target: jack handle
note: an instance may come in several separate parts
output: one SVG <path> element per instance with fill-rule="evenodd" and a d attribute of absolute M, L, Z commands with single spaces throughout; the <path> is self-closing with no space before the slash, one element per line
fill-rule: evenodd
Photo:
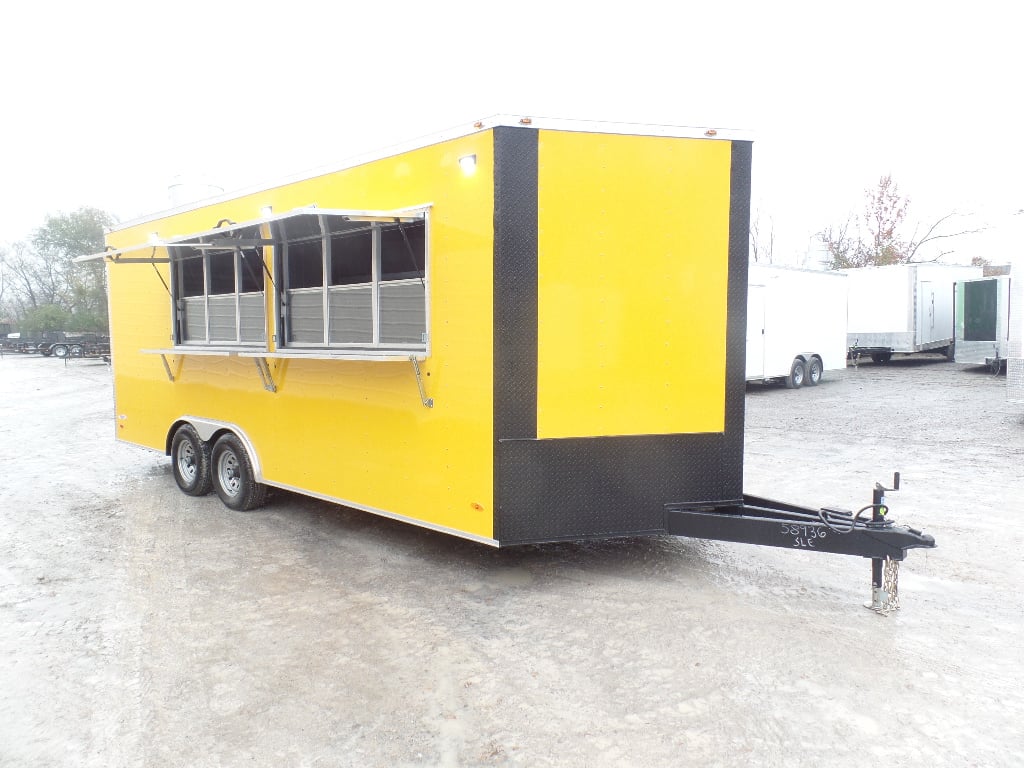
<path fill-rule="evenodd" d="M 884 492 L 885 491 L 899 491 L 901 476 L 900 472 L 896 471 L 893 475 L 893 484 L 891 488 L 887 488 L 880 483 L 876 482 L 875 486 L 876 490 Z"/>

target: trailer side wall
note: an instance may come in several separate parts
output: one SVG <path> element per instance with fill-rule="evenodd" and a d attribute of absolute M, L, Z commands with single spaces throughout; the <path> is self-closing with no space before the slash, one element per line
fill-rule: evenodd
<path fill-rule="evenodd" d="M 982 276 L 981 267 L 924 263 L 912 263 L 842 270 L 849 277 L 848 342 L 850 347 L 878 347 L 902 354 L 945 348 L 954 341 L 954 284 L 959 281 Z"/>
<path fill-rule="evenodd" d="M 159 357 L 139 350 L 170 347 L 172 321 L 166 265 L 133 264 L 114 264 L 109 268 L 118 438 L 163 451 L 170 425 L 184 415 L 235 423 L 251 441 L 266 482 L 490 540 L 493 535 L 492 365 L 493 207 L 493 134 L 487 131 L 115 232 L 107 240 L 113 246 L 144 242 L 153 231 L 164 238 L 211 229 L 219 219 L 254 220 L 264 205 L 281 212 L 316 203 L 320 208 L 391 209 L 431 203 L 428 250 L 431 356 L 420 365 L 427 394 L 435 400 L 433 409 L 422 406 L 412 363 L 344 360 L 270 359 L 269 364 L 278 392 L 264 390 L 253 359 L 181 353 L 167 357 L 175 381 L 169 381 Z M 477 172 L 469 177 L 460 171 L 458 158 L 469 154 L 477 155 Z M 273 314 L 268 284 L 268 316 Z"/>
<path fill-rule="evenodd" d="M 913 300 L 913 268 L 906 266 L 880 268 L 869 267 L 844 270 L 848 277 L 848 333 L 851 339 L 860 336 L 868 337 L 877 334 L 912 334 L 914 313 Z"/>

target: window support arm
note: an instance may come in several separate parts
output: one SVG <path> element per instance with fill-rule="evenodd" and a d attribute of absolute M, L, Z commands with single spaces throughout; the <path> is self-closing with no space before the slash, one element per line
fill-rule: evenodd
<path fill-rule="evenodd" d="M 175 378 L 172 372 L 169 364 L 165 355 L 161 353 L 160 357 L 167 376 L 170 382 L 174 383 Z"/>
<path fill-rule="evenodd" d="M 427 397 L 418 361 L 416 355 L 410 355 L 409 359 L 412 363 L 422 404 L 425 408 L 433 408 L 434 404 L 434 399 Z"/>
<path fill-rule="evenodd" d="M 268 391 L 273 393 L 277 393 L 277 387 L 274 381 L 267 359 L 262 357 L 254 357 L 254 361 L 264 388 Z"/>
<path fill-rule="evenodd" d="M 416 262 L 415 255 L 407 234 L 403 223 L 399 221 L 398 224 L 398 228 L 402 236 L 413 271 L 419 273 L 419 277 L 421 284 L 425 289 L 425 283 L 424 276 Z"/>
<path fill-rule="evenodd" d="M 167 282 L 166 282 L 156 266 L 156 262 L 151 260 L 150 262 L 152 267 L 154 271 L 157 275 L 163 285 L 169 297 L 171 296 L 171 292 Z M 153 257 L 155 257 L 156 250 L 154 247 L 153 252 Z"/>

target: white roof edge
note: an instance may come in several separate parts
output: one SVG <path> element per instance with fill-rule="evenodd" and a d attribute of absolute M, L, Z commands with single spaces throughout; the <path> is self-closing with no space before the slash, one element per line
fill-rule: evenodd
<path fill-rule="evenodd" d="M 753 133 L 747 130 L 709 126 L 691 126 L 582 120 L 576 119 L 498 115 L 478 121 L 484 130 L 498 126 L 515 127 L 531 127 L 535 129 L 648 136 L 661 136 L 677 138 L 691 138 L 748 141 L 753 141 Z"/>
<path fill-rule="evenodd" d="M 984 268 L 969 264 L 948 263 L 933 261 L 921 261 L 919 262 L 904 262 L 895 264 L 877 265 L 868 265 L 861 267 L 849 267 L 836 270 L 846 273 L 861 273 L 865 271 L 882 270 L 890 270 L 894 271 L 918 266 L 950 268 L 964 270 L 968 269 L 973 270 L 980 270 Z"/>
<path fill-rule="evenodd" d="M 498 127 L 523 127 L 541 130 L 574 131 L 581 132 L 737 141 L 753 141 L 753 132 L 740 129 L 599 121 L 508 115 L 502 114 L 464 123 L 452 128 L 386 147 L 348 157 L 335 163 L 315 167 L 279 178 L 258 183 L 119 223 L 108 231 L 117 231 L 200 208 L 344 170 L 378 160 Z"/>
<path fill-rule="evenodd" d="M 822 269 L 818 269 L 785 264 L 766 264 L 753 262 L 748 265 L 748 272 L 752 270 L 761 270 L 793 272 L 820 274 L 843 278 L 847 276 L 842 270 Z"/>

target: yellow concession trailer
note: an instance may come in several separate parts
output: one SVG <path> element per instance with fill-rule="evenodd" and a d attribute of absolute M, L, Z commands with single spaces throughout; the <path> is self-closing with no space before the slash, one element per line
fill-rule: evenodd
<path fill-rule="evenodd" d="M 286 489 L 494 545 L 662 533 L 706 534 L 681 522 L 698 514 L 742 511 L 745 337 L 751 141 L 730 131 L 500 117 L 273 186 L 205 201 L 122 226 L 108 236 L 108 263 L 118 439 L 169 453 L 180 488 L 197 496 L 213 488 L 229 506 L 243 510 L 262 503 L 267 485 Z"/>

